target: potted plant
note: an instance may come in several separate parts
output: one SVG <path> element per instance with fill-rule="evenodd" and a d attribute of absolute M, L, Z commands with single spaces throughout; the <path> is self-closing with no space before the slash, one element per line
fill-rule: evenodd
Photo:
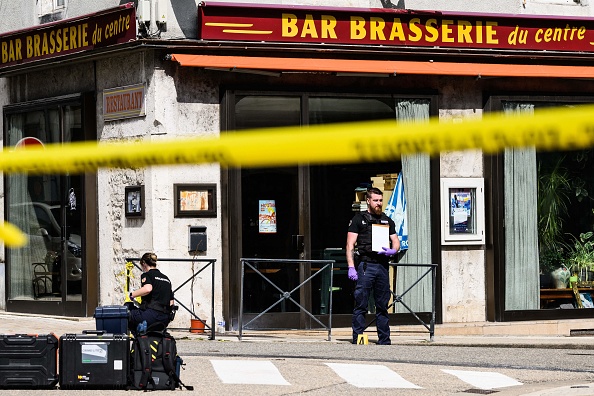
<path fill-rule="evenodd" d="M 542 170 L 543 164 L 539 162 L 539 168 L 537 208 L 538 212 L 538 229 L 539 243 L 542 252 L 543 247 L 554 246 L 559 243 L 563 234 L 562 230 L 564 221 L 568 214 L 567 204 L 569 200 L 568 194 L 571 188 L 569 175 L 566 169 L 561 166 L 565 157 L 560 157 L 550 171 Z"/>
<path fill-rule="evenodd" d="M 571 273 L 569 268 L 565 264 L 566 260 L 563 248 L 551 247 L 553 248 L 545 248 L 540 254 L 540 288 L 567 288 Z"/>
<path fill-rule="evenodd" d="M 556 274 L 557 280 L 557 284 L 555 284 L 552 273 L 559 269 L 565 269 L 568 271 L 564 264 L 565 260 L 562 248 L 553 247 L 551 248 L 543 248 L 540 253 L 539 257 L 540 275 L 540 288 L 558 288 L 556 287 L 562 288 L 566 287 L 565 285 L 561 286 L 562 281 L 558 278 L 564 274 Z"/>
<path fill-rule="evenodd" d="M 578 275 L 581 282 L 590 282 L 594 279 L 593 275 L 594 267 L 594 240 L 592 240 L 594 233 L 591 231 L 585 233 L 581 233 L 578 238 L 572 235 L 573 240 L 573 244 L 568 246 L 568 262 L 571 273 L 575 273 Z"/>
<path fill-rule="evenodd" d="M 571 187 L 568 172 L 562 165 L 565 158 L 564 156 L 557 159 L 550 169 L 545 169 L 549 163 L 539 162 L 538 171 L 538 197 L 537 201 L 538 219 L 539 254 L 539 266 L 541 277 L 541 288 L 566 288 L 570 273 L 564 263 L 565 261 L 563 245 L 559 245 L 563 234 L 562 230 L 564 221 L 568 214 L 567 205 L 569 201 L 568 193 Z"/>

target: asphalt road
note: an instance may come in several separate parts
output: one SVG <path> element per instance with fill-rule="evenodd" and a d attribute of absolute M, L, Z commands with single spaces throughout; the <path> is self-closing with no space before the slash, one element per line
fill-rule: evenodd
<path fill-rule="evenodd" d="M 198 335 L 180 331 L 173 333 L 178 340 L 178 350 L 186 364 L 182 373 L 182 381 L 194 387 L 194 391 L 182 391 L 186 394 L 217 395 L 358 395 L 371 393 L 375 395 L 459 395 L 480 394 L 549 396 L 594 395 L 594 337 L 436 337 L 436 342 L 428 342 L 426 333 L 416 336 L 394 336 L 392 346 L 379 346 L 370 341 L 370 345 L 353 345 L 347 342 L 351 331 L 336 331 L 331 342 L 327 341 L 324 332 L 315 334 L 296 332 L 261 332 L 247 334 L 241 342 L 232 332 L 209 341 L 206 335 Z M 9 334 L 27 333 L 45 334 L 49 329 L 58 335 L 66 333 L 80 333 L 95 326 L 94 320 L 75 321 L 56 318 L 6 314 L 0 314 L 0 333 Z M 79 395 L 81 391 L 61 390 L 0 390 L 0 395 L 45 395 L 64 392 Z M 84 395 L 129 395 L 134 391 L 114 390 L 87 390 Z"/>
<path fill-rule="evenodd" d="M 303 342 L 244 342 L 179 340 L 178 348 L 187 363 L 182 378 L 205 394 L 214 395 L 225 393 L 244 395 L 291 395 L 295 394 L 322 395 L 338 394 L 355 395 L 370 391 L 377 395 L 430 395 L 481 394 L 497 393 L 503 395 L 545 394 L 572 395 L 594 394 L 594 350 L 544 348 L 480 347 L 442 346 L 433 344 L 409 346 L 352 345 L 345 343 Z M 409 389 L 385 387 L 379 375 L 376 382 L 373 378 L 362 389 L 351 383 L 361 371 L 343 378 L 331 368 L 333 364 L 358 367 L 385 367 L 418 388 Z M 214 367 L 220 361 L 241 363 L 231 377 L 232 382 L 242 375 L 241 371 L 248 370 L 248 381 L 260 382 L 255 362 L 270 362 L 287 384 L 268 385 L 239 383 L 228 383 Z M 495 375 L 499 375 L 522 384 L 491 388 L 484 381 Z M 452 373 L 479 373 L 478 383 L 467 383 Z M 271 374 L 267 373 L 264 378 L 272 378 Z M 373 372 L 366 375 L 378 375 Z"/>
<path fill-rule="evenodd" d="M 178 339 L 178 350 L 185 363 L 181 377 L 186 384 L 194 387 L 194 391 L 182 391 L 187 394 L 218 395 L 358 395 L 370 392 L 375 395 L 462 395 L 467 394 L 530 395 L 594 395 L 594 350 L 574 348 L 534 347 L 451 346 L 435 344 L 378 346 L 374 344 L 366 345 L 354 345 L 343 342 L 305 341 L 270 342 L 262 338 L 255 342 L 245 341 L 190 339 Z M 56 392 L 45 390 L 3 390 L 0 394 L 21 395 L 47 395 Z M 87 390 L 86 395 L 128 395 L 134 391 L 114 390 Z M 60 393 L 81 394 L 79 390 L 59 390 Z M 469 374 L 470 380 L 459 377 Z"/>
<path fill-rule="evenodd" d="M 594 374 L 594 350 L 564 349 L 547 346 L 542 348 L 514 347 L 472 347 L 435 345 L 431 344 L 410 346 L 402 345 L 383 346 L 375 345 L 354 345 L 346 343 L 319 342 L 247 342 L 178 340 L 180 355 L 197 356 L 272 359 L 308 359 L 354 361 L 373 363 L 425 364 L 435 364 L 465 367 L 496 368 L 508 368 L 532 370 L 546 370 L 568 372 L 582 372 Z"/>

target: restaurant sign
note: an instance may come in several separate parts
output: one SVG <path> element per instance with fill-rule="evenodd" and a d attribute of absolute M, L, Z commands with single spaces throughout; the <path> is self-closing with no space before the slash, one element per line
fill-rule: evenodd
<path fill-rule="evenodd" d="M 137 84 L 135 85 L 106 89 L 103 92 L 103 111 L 104 121 L 110 121 L 120 119 L 144 116 L 146 114 L 145 109 L 145 84 Z"/>
<path fill-rule="evenodd" d="M 39 60 L 92 50 L 98 48 L 127 42 L 136 39 L 136 24 L 134 3 L 129 3 L 122 6 L 74 18 L 58 21 L 0 35 L 0 68 L 22 64 Z"/>
<path fill-rule="evenodd" d="M 590 18 L 557 18 L 553 17 L 441 12 L 386 9 L 334 8 L 237 4 L 205 1 L 201 3 L 199 9 L 199 38 L 206 40 L 251 41 L 333 44 L 421 47 L 438 47 L 501 50 L 594 52 L 594 20 Z"/>

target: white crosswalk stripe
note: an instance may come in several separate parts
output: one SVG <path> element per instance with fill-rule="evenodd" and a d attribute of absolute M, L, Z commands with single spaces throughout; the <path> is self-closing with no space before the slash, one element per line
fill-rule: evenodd
<path fill-rule="evenodd" d="M 342 378 L 352 385 L 359 388 L 406 388 L 420 389 L 422 388 L 406 380 L 398 374 L 391 370 L 387 367 L 382 365 L 356 364 L 325 363 L 331 368 Z"/>
<path fill-rule="evenodd" d="M 495 372 L 474 371 L 450 370 L 442 369 L 443 372 L 453 375 L 479 389 L 488 390 L 499 388 L 522 385 L 522 383 L 508 376 Z"/>
<path fill-rule="evenodd" d="M 247 384 L 270 385 L 290 385 L 280 373 L 271 361 L 245 360 L 211 360 L 211 363 L 216 373 L 223 383 L 232 384 Z"/>
<path fill-rule="evenodd" d="M 235 359 L 217 360 L 212 359 L 211 363 L 214 371 L 223 384 L 270 385 L 293 385 L 286 380 L 273 362 L 264 360 L 239 360 Z M 384 365 L 376 364 L 346 363 L 329 363 L 325 363 L 339 377 L 343 379 L 347 384 L 357 388 L 394 389 L 424 389 L 424 388 L 404 378 L 391 368 Z M 523 383 L 501 373 L 489 371 L 438 369 L 442 372 L 453 376 L 477 389 L 488 390 L 523 385 Z M 425 375 L 421 383 L 427 385 Z"/>

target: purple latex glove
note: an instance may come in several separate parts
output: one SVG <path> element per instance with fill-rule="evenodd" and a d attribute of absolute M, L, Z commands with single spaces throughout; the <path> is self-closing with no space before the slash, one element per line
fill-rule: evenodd
<path fill-rule="evenodd" d="M 348 270 L 348 278 L 353 281 L 357 281 L 358 280 L 358 276 L 357 271 L 354 267 L 349 267 Z"/>
<path fill-rule="evenodd" d="M 393 256 L 394 255 L 397 253 L 397 250 L 395 249 L 384 247 L 382 247 L 383 251 L 378 252 L 379 255 Z"/>

